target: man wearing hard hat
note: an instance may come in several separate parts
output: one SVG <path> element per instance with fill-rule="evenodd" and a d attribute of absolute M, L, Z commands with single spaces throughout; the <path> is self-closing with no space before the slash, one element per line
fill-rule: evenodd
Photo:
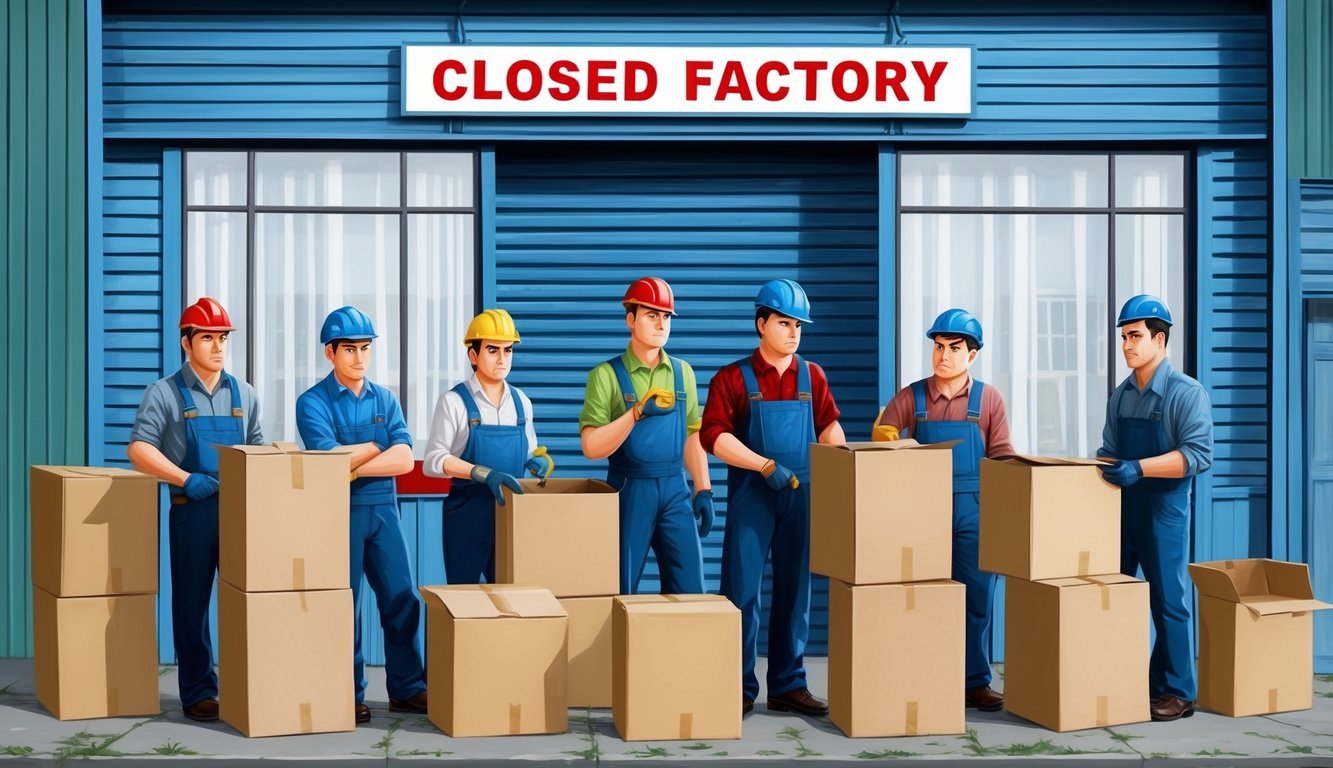
<path fill-rule="evenodd" d="M 1117 318 L 1123 355 L 1132 372 L 1110 395 L 1099 456 L 1115 462 L 1102 468 L 1105 479 L 1121 488 L 1121 570 L 1135 577 L 1140 567 L 1150 588 L 1150 606 L 1156 637 L 1149 664 L 1150 713 L 1153 720 L 1168 721 L 1193 715 L 1197 686 L 1191 631 L 1191 596 L 1188 568 L 1192 477 L 1211 468 L 1213 441 L 1211 407 L 1207 392 L 1198 381 L 1174 370 L 1166 354 L 1172 319 L 1166 304 L 1156 297 L 1141 294 L 1126 301 Z"/>
<path fill-rule="evenodd" d="M 417 638 L 421 609 L 400 523 L 394 477 L 409 472 L 414 466 L 410 435 L 397 396 L 387 388 L 373 384 L 367 377 L 376 332 L 370 319 L 358 309 L 347 305 L 330 313 L 321 327 L 320 340 L 333 371 L 298 398 L 296 409 L 297 427 L 306 449 L 329 450 L 341 447 L 351 449 L 350 581 L 353 592 L 355 629 L 354 674 L 356 723 L 368 722 L 372 713 L 364 701 L 367 682 L 364 673 L 360 613 L 363 574 L 375 593 L 385 637 L 386 684 L 391 711 L 427 713 L 427 704 L 421 648 Z"/>
<path fill-rule="evenodd" d="M 742 714 L 751 710 L 760 689 L 755 671 L 760 615 L 759 597 L 765 568 L 771 551 L 773 580 L 769 622 L 767 686 L 769 710 L 819 716 L 828 714 L 828 704 L 810 693 L 802 658 L 809 634 L 810 576 L 810 443 L 840 444 L 846 441 L 824 370 L 797 355 L 803 324 L 811 323 L 809 299 L 801 286 L 793 280 L 772 280 L 762 286 L 755 299 L 755 327 L 761 342 L 751 355 L 723 367 L 711 381 L 700 435 L 703 448 L 728 464 L 728 509 L 723 546 L 721 590 L 740 610 L 742 619 Z"/>
<path fill-rule="evenodd" d="M 474 375 L 440 395 L 433 415 L 423 466 L 425 475 L 454 478 L 445 505 L 443 533 L 446 576 L 449 584 L 471 584 L 495 581 L 495 504 L 505 505 L 503 488 L 520 495 L 523 491 L 516 478 L 525 471 L 545 480 L 555 467 L 545 447 L 537 444 L 530 399 L 522 391 L 504 381 L 512 368 L 513 351 L 520 338 L 512 317 L 504 309 L 487 309 L 470 321 L 463 340 Z"/>
<path fill-rule="evenodd" d="M 622 300 L 631 340 L 624 353 L 593 368 L 588 377 L 584 402 L 579 421 L 582 451 L 589 459 L 609 458 L 608 482 L 620 492 L 620 593 L 636 593 L 650 547 L 658 560 L 662 593 L 698 594 L 704 592 L 701 538 L 712 528 L 714 509 L 706 456 L 699 442 L 700 417 L 695 376 L 690 364 L 664 353 L 675 311 L 673 291 L 662 278 L 646 277 L 631 283 Z M 693 500 L 683 474 L 688 471 L 695 485 Z"/>
<path fill-rule="evenodd" d="M 872 431 L 873 440 L 897 440 L 900 434 L 922 443 L 959 442 L 953 448 L 953 530 L 952 577 L 966 587 L 965 664 L 965 704 L 985 712 L 1003 708 L 1003 696 L 990 687 L 992 676 L 990 664 L 991 621 L 996 577 L 979 569 L 979 499 L 981 458 L 1014 454 L 1004 404 L 998 390 L 972 378 L 969 371 L 984 343 L 981 323 L 964 309 L 953 308 L 940 314 L 925 335 L 932 340 L 933 375 L 901 389 L 882 411 Z"/>
<path fill-rule="evenodd" d="M 203 297 L 185 309 L 180 318 L 181 346 L 187 358 L 179 370 L 149 386 L 143 395 L 130 436 L 127 456 L 136 470 L 156 477 L 172 486 L 169 535 L 173 640 L 177 658 L 180 699 L 186 718 L 206 722 L 218 720 L 218 680 L 212 664 L 213 652 L 207 617 L 218 564 L 219 459 L 215 445 L 262 444 L 261 417 L 254 389 L 223 370 L 228 342 L 235 328 L 224 308 L 213 298 Z"/>

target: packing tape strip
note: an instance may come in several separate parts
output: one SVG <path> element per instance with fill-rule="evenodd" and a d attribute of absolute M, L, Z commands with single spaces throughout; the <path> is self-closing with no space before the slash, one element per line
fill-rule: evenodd
<path fill-rule="evenodd" d="M 1108 714 L 1109 708 L 1109 697 L 1104 695 L 1096 697 L 1096 727 L 1106 727 L 1109 723 L 1109 718 Z"/>
<path fill-rule="evenodd" d="M 299 706 L 300 728 L 300 733 L 312 733 L 314 729 L 313 725 L 312 706 L 311 702 L 302 702 Z"/>
<path fill-rule="evenodd" d="M 295 591 L 304 591 L 306 588 L 306 571 L 304 558 L 299 557 L 292 560 L 292 580 Z"/>
<path fill-rule="evenodd" d="M 521 733 L 522 715 L 522 703 L 511 703 L 509 706 L 509 714 L 508 731 L 510 735 L 516 735 Z"/>
<path fill-rule="evenodd" d="M 914 567 L 914 547 L 901 547 L 901 564 L 900 581 L 906 582 L 913 581 Z"/>
<path fill-rule="evenodd" d="M 910 584 L 905 585 L 905 609 L 912 612 L 915 608 L 915 586 Z"/>
<path fill-rule="evenodd" d="M 291 468 L 291 488 L 295 490 L 304 490 L 304 461 L 302 456 L 298 454 L 290 454 Z"/>
<path fill-rule="evenodd" d="M 912 736 L 918 735 L 919 723 L 919 705 L 918 701 L 908 701 L 906 705 L 906 711 L 904 727 L 904 731 L 905 735 Z"/>
<path fill-rule="evenodd" d="M 120 594 L 123 590 L 123 569 L 118 567 L 112 567 L 109 574 L 110 586 L 110 592 L 114 594 Z"/>
<path fill-rule="evenodd" d="M 1223 562 L 1223 566 L 1225 570 L 1235 570 L 1235 565 L 1234 561 L 1228 560 Z"/>
<path fill-rule="evenodd" d="M 679 722 L 678 735 L 679 739 L 684 740 L 693 738 L 692 733 L 693 713 L 689 712 L 682 712 L 679 717 Z"/>
<path fill-rule="evenodd" d="M 1101 610 L 1104 612 L 1111 610 L 1111 590 L 1109 585 L 1105 584 L 1099 584 L 1101 600 Z"/>
<path fill-rule="evenodd" d="M 1278 712 L 1278 689 L 1268 689 L 1268 708 L 1269 712 Z"/>
<path fill-rule="evenodd" d="M 1090 551 L 1086 550 L 1081 550 L 1078 554 L 1077 576 L 1084 576 L 1089 575 L 1090 567 Z"/>
<path fill-rule="evenodd" d="M 310 593 L 306 591 L 295 591 L 299 596 L 301 611 L 303 613 L 309 613 L 309 607 L 307 597 Z"/>

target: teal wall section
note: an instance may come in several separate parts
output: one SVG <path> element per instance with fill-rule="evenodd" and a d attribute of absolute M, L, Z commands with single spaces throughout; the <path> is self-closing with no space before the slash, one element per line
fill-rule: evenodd
<path fill-rule="evenodd" d="M 1288 0 L 1288 49 L 1287 53 L 1289 120 L 1289 178 L 1333 178 L 1333 0 Z"/>

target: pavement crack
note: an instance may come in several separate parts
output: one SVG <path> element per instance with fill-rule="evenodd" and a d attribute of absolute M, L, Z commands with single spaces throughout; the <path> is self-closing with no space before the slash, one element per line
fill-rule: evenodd
<path fill-rule="evenodd" d="M 1125 733 L 1117 732 L 1110 726 L 1103 728 L 1110 736 L 1114 740 L 1122 744 L 1136 754 L 1140 756 L 1142 762 L 1146 763 L 1148 756 L 1136 748 L 1131 742 L 1137 739 L 1141 739 L 1144 737 Z"/>

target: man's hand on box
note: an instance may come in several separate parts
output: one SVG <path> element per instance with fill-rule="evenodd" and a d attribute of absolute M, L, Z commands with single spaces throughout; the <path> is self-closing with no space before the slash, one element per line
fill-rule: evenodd
<path fill-rule="evenodd" d="M 477 482 L 486 484 L 492 493 L 495 500 L 501 506 L 505 505 L 503 489 L 507 487 L 516 495 L 522 495 L 524 491 L 518 480 L 514 476 L 504 472 L 481 466 L 474 466 L 470 473 L 471 478 Z"/>
<path fill-rule="evenodd" d="M 1105 480 L 1121 488 L 1129 487 L 1138 481 L 1143 476 L 1140 462 L 1136 460 L 1118 460 L 1112 465 L 1103 465 L 1099 466 Z"/>

